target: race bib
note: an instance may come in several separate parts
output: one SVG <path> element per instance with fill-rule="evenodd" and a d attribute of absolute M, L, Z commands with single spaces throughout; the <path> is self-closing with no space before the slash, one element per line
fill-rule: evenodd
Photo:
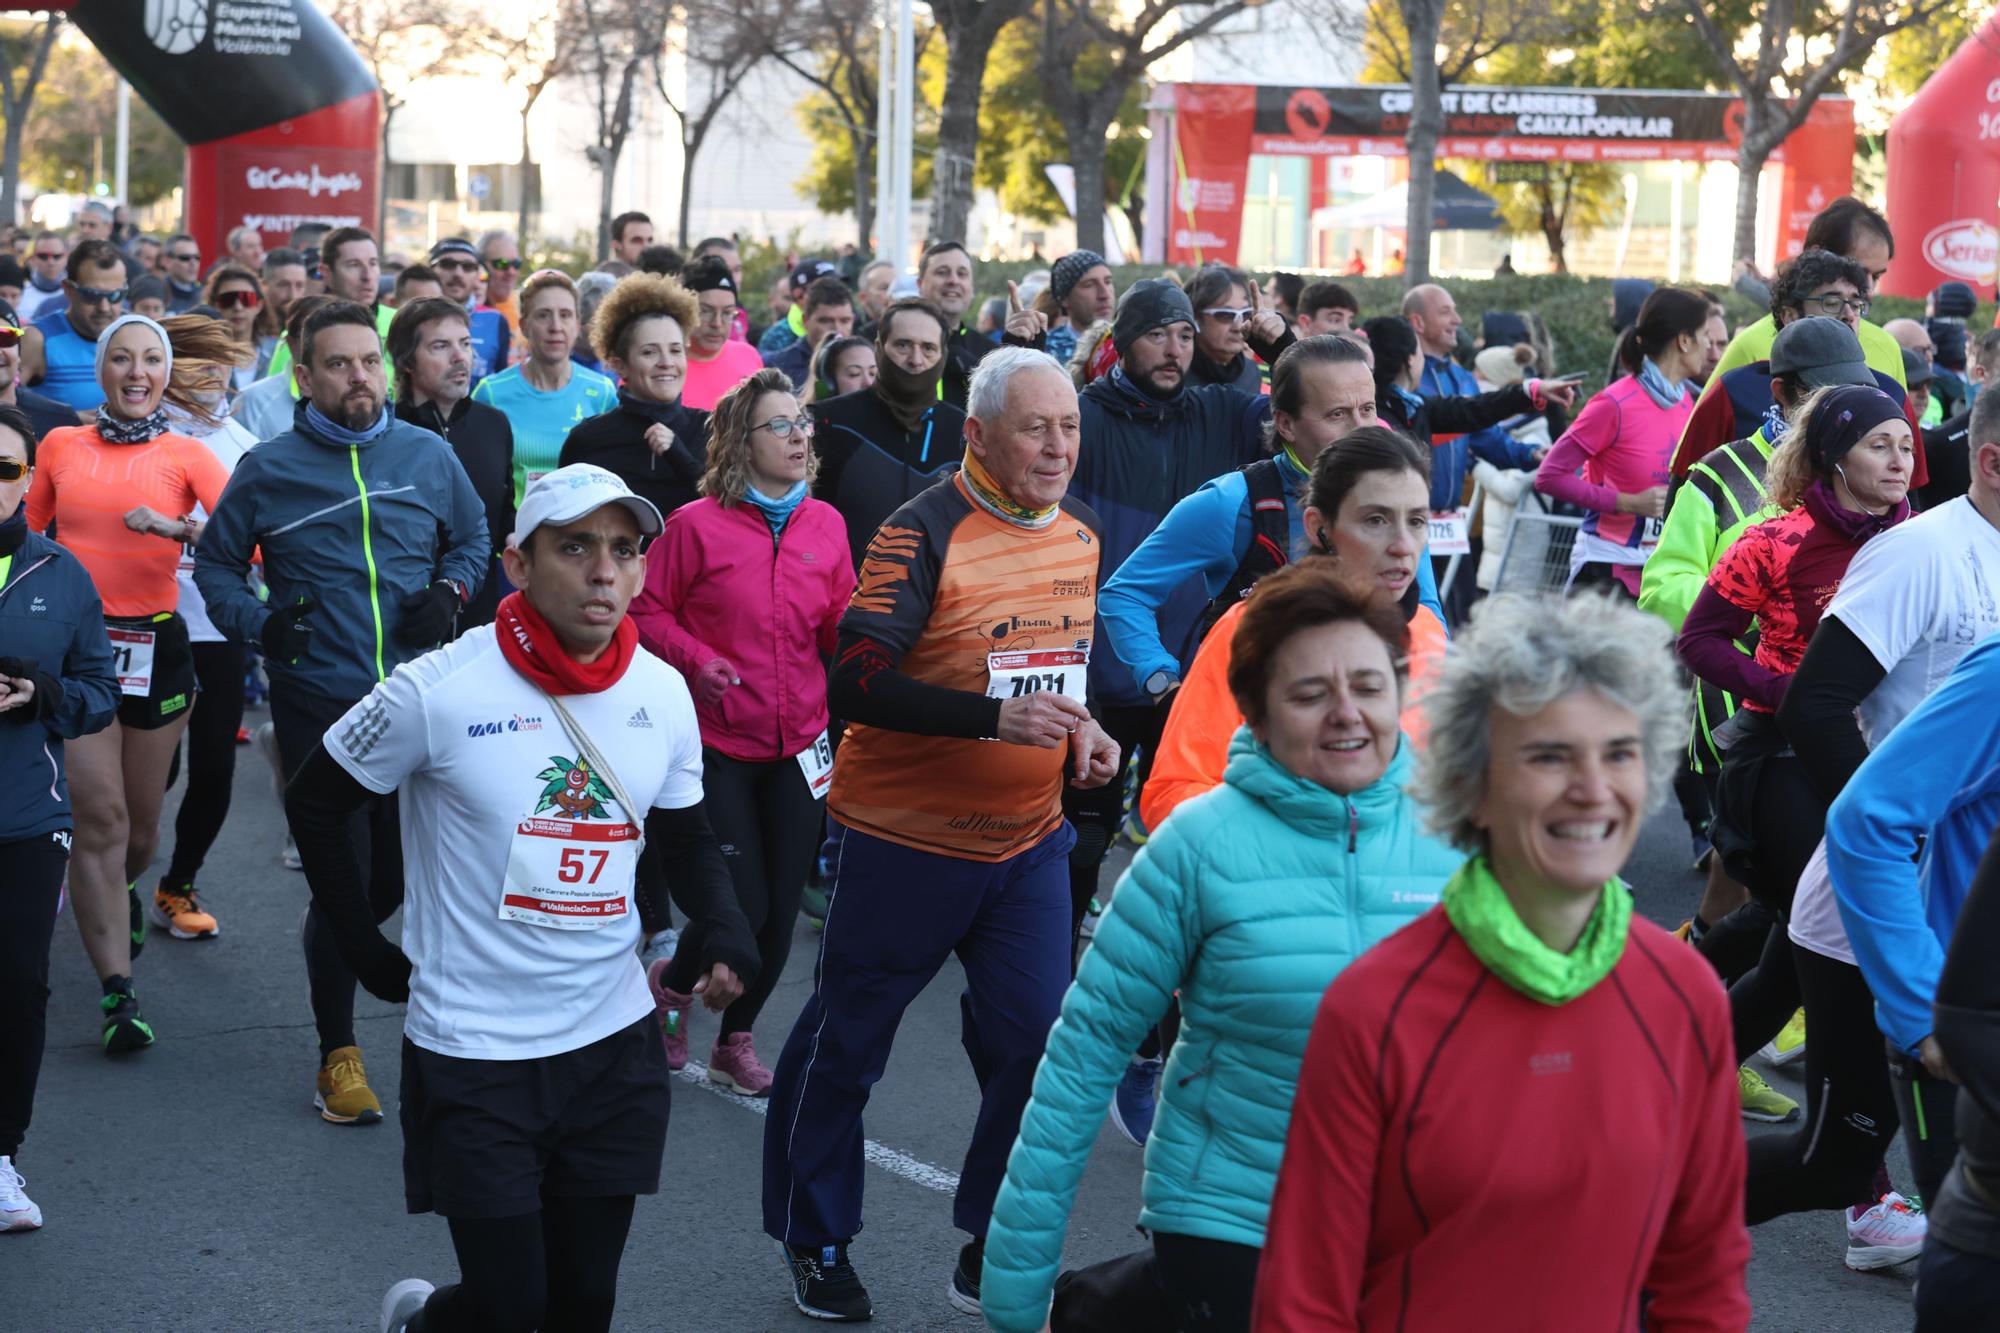
<path fill-rule="evenodd" d="M 122 695 L 144 697 L 151 693 L 156 641 L 156 634 L 151 631 L 128 630 L 107 627 L 116 672 Z"/>
<path fill-rule="evenodd" d="M 1448 511 L 1433 511 L 1430 516 L 1428 540 L 1429 553 L 1433 555 L 1450 556 L 1470 553 L 1470 528 L 1468 511 L 1462 508 Z"/>
<path fill-rule="evenodd" d="M 1046 650 L 989 653 L 987 697 L 1006 700 L 1046 691 L 1063 694 L 1080 704 L 1085 703 L 1088 652 L 1084 650 Z"/>
<path fill-rule="evenodd" d="M 796 756 L 813 798 L 817 800 L 825 796 L 830 786 L 833 767 L 833 752 L 827 731 L 823 730 L 815 741 L 806 749 Z"/>
<path fill-rule="evenodd" d="M 509 851 L 506 875 L 498 914 L 501 919 L 539 927 L 568 930 L 599 929 L 629 915 L 641 833 L 631 822 L 600 822 L 528 816 L 518 823 Z"/>
<path fill-rule="evenodd" d="M 1641 520 L 1638 533 L 1639 539 L 1639 546 L 1644 555 L 1649 558 L 1658 545 L 1663 532 L 1664 519 L 1656 517 L 1649 517 Z"/>

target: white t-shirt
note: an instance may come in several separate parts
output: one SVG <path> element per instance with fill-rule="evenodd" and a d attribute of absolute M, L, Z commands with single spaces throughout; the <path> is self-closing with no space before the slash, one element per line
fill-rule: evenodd
<path fill-rule="evenodd" d="M 244 454 L 259 443 L 245 428 L 231 418 L 223 418 L 216 427 L 203 426 L 183 414 L 169 410 L 170 429 L 198 440 L 210 449 L 230 474 Z M 187 624 L 191 642 L 223 642 L 227 638 L 213 624 L 193 579 L 194 553 L 184 545 L 177 571 L 179 612 Z M 191 514 L 196 520 L 205 520 L 208 515 L 204 507 L 197 504 Z"/>
<path fill-rule="evenodd" d="M 600 839 L 626 823 L 642 827 L 645 811 L 622 811 L 607 785 L 583 770 L 582 756 L 544 695 L 506 662 L 490 625 L 398 668 L 327 732 L 324 747 L 361 785 L 381 794 L 399 789 L 406 888 L 402 944 L 413 965 L 405 1033 L 419 1047 L 458 1058 L 525 1060 L 577 1049 L 637 1022 L 654 1008 L 636 952 L 641 932 L 628 871 L 606 887 L 623 902 L 595 928 L 555 928 L 506 915 L 519 900 L 510 870 L 531 826 L 542 833 L 567 819 Z M 703 788 L 699 727 L 688 689 L 677 672 L 641 647 L 618 685 L 600 693 L 563 698 L 635 803 L 675 810 L 699 803 Z M 564 853 L 584 866 L 598 851 Z"/>
<path fill-rule="evenodd" d="M 1854 557 L 1824 615 L 1838 617 L 1888 672 L 1858 707 L 1861 730 L 1871 750 L 1944 680 L 1967 650 L 2000 627 L 2000 534 L 1963 495 L 1870 539 Z M 1830 882 L 1823 839 L 1798 882 L 1788 934 L 1794 942 L 1824 956 L 1851 963 L 1855 961 Z"/>

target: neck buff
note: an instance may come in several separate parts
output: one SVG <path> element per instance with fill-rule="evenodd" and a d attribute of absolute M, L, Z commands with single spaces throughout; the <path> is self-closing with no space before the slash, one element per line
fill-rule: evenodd
<path fill-rule="evenodd" d="M 1443 887 L 1442 900 L 1448 920 L 1480 962 L 1511 988 L 1545 1005 L 1558 1006 L 1579 998 L 1609 975 L 1623 955 L 1632 911 L 1632 896 L 1614 880 L 1604 884 L 1599 901 L 1574 949 L 1564 955 L 1543 944 L 1521 921 L 1483 853 L 1470 859 Z"/>
<path fill-rule="evenodd" d="M 1006 495 L 985 470 L 975 454 L 968 450 L 964 457 L 963 474 L 969 494 L 978 505 L 1005 522 L 1022 528 L 1036 530 L 1047 528 L 1054 520 L 1060 508 L 1060 502 L 1042 510 L 1029 509 L 1019 504 Z"/>
<path fill-rule="evenodd" d="M 1661 409 L 1670 409 L 1678 405 L 1687 395 L 1687 384 L 1670 382 L 1652 358 L 1646 356 L 1642 361 L 1642 366 L 1636 377 L 1641 386 Z"/>
<path fill-rule="evenodd" d="M 26 506 L 24 502 L 17 505 L 13 514 L 5 520 L 0 520 L 0 557 L 11 557 L 24 543 L 28 531 L 25 512 Z"/>
<path fill-rule="evenodd" d="M 1842 502 L 1835 487 L 1823 479 L 1815 478 L 1803 493 L 1802 503 L 1817 524 L 1858 545 L 1890 527 L 1899 524 L 1910 516 L 1910 505 L 1906 495 L 1879 515 L 1848 507 Z"/>
<path fill-rule="evenodd" d="M 802 478 L 780 497 L 774 498 L 764 495 L 753 484 L 746 489 L 742 499 L 760 510 L 771 527 L 774 537 L 782 531 L 791 514 L 796 510 L 806 497 L 809 484 Z"/>
<path fill-rule="evenodd" d="M 132 444 L 147 442 L 168 431 L 168 424 L 164 408 L 157 405 L 151 413 L 135 420 L 117 417 L 108 410 L 109 401 L 114 395 L 113 387 L 105 383 L 106 360 L 113 336 L 126 325 L 139 325 L 151 330 L 158 340 L 165 357 L 164 376 L 170 377 L 173 363 L 172 345 L 164 327 L 152 319 L 129 313 L 116 319 L 99 336 L 95 345 L 95 369 L 99 386 L 106 394 L 107 402 L 96 409 L 96 426 L 100 435 L 107 443 Z"/>
<path fill-rule="evenodd" d="M 945 364 L 944 356 L 927 372 L 915 375 L 894 364 L 878 346 L 878 377 L 872 390 L 905 431 L 913 431 L 937 401 L 938 388 Z"/>
<path fill-rule="evenodd" d="M 305 420 L 312 433 L 325 441 L 344 447 L 350 447 L 369 444 L 387 432 L 394 421 L 386 404 L 379 410 L 377 418 L 371 425 L 359 431 L 352 430 L 334 421 L 321 412 L 312 400 L 304 400 Z"/>
<path fill-rule="evenodd" d="M 629 617 L 621 619 L 607 648 L 593 663 L 578 662 L 564 650 L 557 634 L 518 590 L 501 599 L 496 612 L 496 639 L 510 666 L 549 695 L 598 694 L 618 683 L 632 663 L 637 643 L 637 631 Z"/>
<path fill-rule="evenodd" d="M 669 416 L 677 410 L 679 402 L 663 403 L 636 395 L 621 385 L 618 390 L 618 403 L 622 409 L 644 417 L 651 421 L 670 425 Z"/>

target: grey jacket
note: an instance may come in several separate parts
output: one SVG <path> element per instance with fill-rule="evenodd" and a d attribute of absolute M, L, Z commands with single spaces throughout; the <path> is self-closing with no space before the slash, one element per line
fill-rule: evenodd
<path fill-rule="evenodd" d="M 445 577 L 476 593 L 491 558 L 482 504 L 449 446 L 433 432 L 393 418 L 387 432 L 366 444 L 351 447 L 324 440 L 306 428 L 303 402 L 292 427 L 242 457 L 196 548 L 194 578 L 215 623 L 229 637 L 256 645 L 272 609 L 310 599 L 320 608 L 306 620 L 314 628 L 309 650 L 295 662 L 266 661 L 272 681 L 336 701 L 358 700 L 402 663 L 435 645 L 404 645 L 396 639 L 400 600 Z M 246 581 L 253 553 L 260 551 L 270 601 L 262 602 Z"/>

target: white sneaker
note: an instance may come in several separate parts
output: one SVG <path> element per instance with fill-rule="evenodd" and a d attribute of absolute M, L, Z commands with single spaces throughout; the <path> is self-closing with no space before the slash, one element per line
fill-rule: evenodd
<path fill-rule="evenodd" d="M 397 1282 L 388 1289 L 383 1298 L 380 1333 L 401 1333 L 421 1309 L 435 1289 L 431 1283 L 422 1279 L 410 1278 Z"/>
<path fill-rule="evenodd" d="M 1897 1192 L 1891 1191 L 1865 1211 L 1846 1210 L 1848 1241 L 1846 1264 L 1850 1269 L 1867 1270 L 1885 1268 L 1914 1259 L 1921 1253 L 1927 1231 L 1925 1215 Z"/>
<path fill-rule="evenodd" d="M 38 1229 L 44 1224 L 41 1210 L 24 1192 L 25 1181 L 14 1168 L 11 1157 L 0 1155 L 0 1232 L 22 1231 Z"/>
<path fill-rule="evenodd" d="M 644 941 L 640 955 L 642 966 L 648 969 L 658 960 L 672 958 L 677 950 L 680 934 L 679 930 L 670 927 L 649 937 Z"/>
<path fill-rule="evenodd" d="M 287 870 L 302 871 L 302 861 L 295 842 L 291 834 L 287 832 L 284 836 L 283 848 L 281 854 L 281 863 Z"/>

